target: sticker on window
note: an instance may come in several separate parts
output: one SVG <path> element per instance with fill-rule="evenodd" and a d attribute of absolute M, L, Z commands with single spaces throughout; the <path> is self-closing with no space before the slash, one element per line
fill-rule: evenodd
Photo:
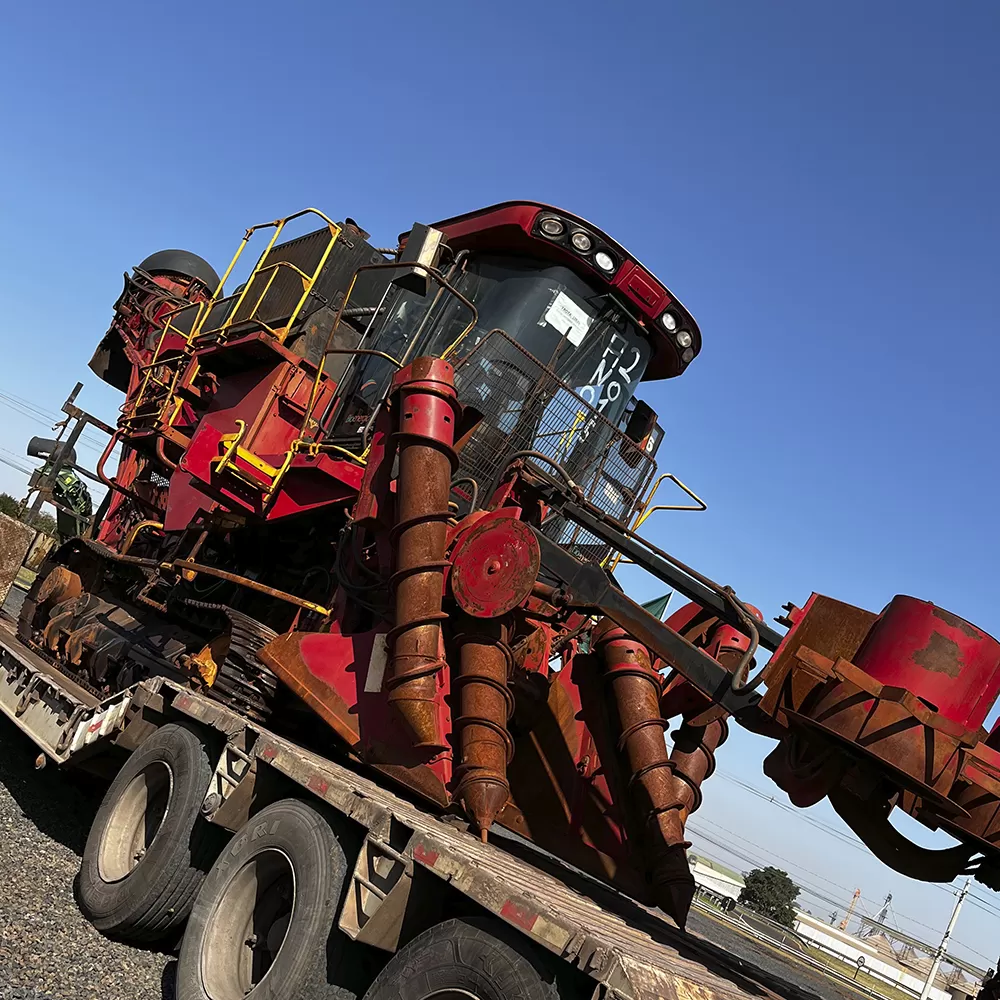
<path fill-rule="evenodd" d="M 573 346 L 580 346 L 589 329 L 591 320 L 583 308 L 576 303 L 565 293 L 559 292 L 544 314 L 544 321 L 555 328 L 570 341 Z"/>

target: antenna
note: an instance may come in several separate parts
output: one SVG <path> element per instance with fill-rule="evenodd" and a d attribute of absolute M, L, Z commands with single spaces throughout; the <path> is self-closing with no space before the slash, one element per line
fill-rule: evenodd
<path fill-rule="evenodd" d="M 880 910 L 874 918 L 875 922 L 881 924 L 885 923 L 891 907 L 892 899 L 892 894 L 888 893 L 884 901 Z M 869 925 L 865 930 L 862 937 L 870 937 L 878 933 L 879 928 Z"/>

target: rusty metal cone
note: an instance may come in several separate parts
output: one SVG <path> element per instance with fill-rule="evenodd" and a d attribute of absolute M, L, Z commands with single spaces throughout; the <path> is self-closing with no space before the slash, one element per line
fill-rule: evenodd
<path fill-rule="evenodd" d="M 696 889 L 696 885 L 687 861 L 685 845 L 677 844 L 667 848 L 659 855 L 654 875 L 654 882 L 657 904 L 663 910 L 684 930 Z"/>
<path fill-rule="evenodd" d="M 486 844 L 488 837 L 488 832 L 497 816 L 505 804 L 509 793 L 508 788 L 498 782 L 485 780 L 471 783 L 462 794 L 462 803 L 464 810 L 479 831 L 482 841 Z"/>

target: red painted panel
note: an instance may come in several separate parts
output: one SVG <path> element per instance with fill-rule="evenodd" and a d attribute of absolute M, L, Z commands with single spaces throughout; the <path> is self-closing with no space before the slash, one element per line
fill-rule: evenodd
<path fill-rule="evenodd" d="M 539 916 L 537 912 L 516 903 L 509 899 L 501 906 L 500 915 L 508 921 L 530 932 L 534 926 Z"/>
<path fill-rule="evenodd" d="M 974 625 L 928 602 L 898 594 L 884 610 L 854 657 L 855 664 L 884 684 L 908 689 L 949 719 L 972 730 L 981 727 L 1000 690 L 1000 643 Z"/>
<path fill-rule="evenodd" d="M 338 623 L 334 622 L 329 633 L 303 633 L 299 647 L 302 660 L 308 671 L 336 692 L 357 718 L 361 753 L 369 762 L 396 762 L 408 768 L 426 763 L 446 787 L 450 783 L 452 775 L 452 758 L 449 750 L 428 763 L 425 755 L 416 753 L 379 685 L 372 683 L 373 691 L 365 691 L 373 647 L 378 633 L 374 631 L 349 635 L 340 634 Z M 437 702 L 441 716 L 442 732 L 451 732 L 451 718 L 447 700 L 450 690 L 449 671 L 441 671 Z M 379 631 L 386 633 L 389 626 L 384 626 Z M 385 662 L 383 669 L 388 670 L 390 666 Z"/>
<path fill-rule="evenodd" d="M 426 849 L 422 843 L 417 843 L 413 849 L 413 856 L 419 862 L 429 867 L 434 867 L 439 857 L 439 853 L 435 851 Z"/>

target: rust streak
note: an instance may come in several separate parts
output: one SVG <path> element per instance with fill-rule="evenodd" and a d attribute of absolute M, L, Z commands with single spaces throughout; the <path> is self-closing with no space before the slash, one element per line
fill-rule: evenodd
<path fill-rule="evenodd" d="M 934 631 L 931 636 L 927 646 L 913 655 L 913 661 L 918 665 L 932 672 L 945 674 L 954 679 L 959 677 L 964 661 L 958 644 L 941 633 Z"/>

